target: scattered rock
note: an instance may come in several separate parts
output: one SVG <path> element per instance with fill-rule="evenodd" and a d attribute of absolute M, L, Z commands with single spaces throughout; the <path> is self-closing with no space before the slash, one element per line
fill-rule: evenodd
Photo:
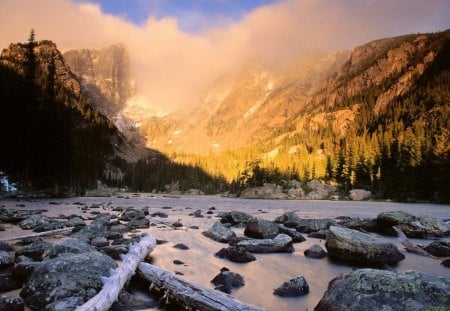
<path fill-rule="evenodd" d="M 304 251 L 304 255 L 307 257 L 312 258 L 318 258 L 318 259 L 326 257 L 327 255 L 326 251 L 319 245 L 317 244 L 315 244 L 313 245 Z"/>
<path fill-rule="evenodd" d="M 97 237 L 91 240 L 91 245 L 95 247 L 104 247 L 109 245 L 109 244 L 108 240 L 104 237 Z"/>
<path fill-rule="evenodd" d="M 328 233 L 329 230 L 320 230 L 316 232 L 312 232 L 307 235 L 308 237 L 313 238 L 320 239 L 324 239 L 322 240 L 326 239 L 326 237 Z"/>
<path fill-rule="evenodd" d="M 69 237 L 66 237 L 58 240 L 54 243 L 44 252 L 43 257 L 50 258 L 54 258 L 63 253 L 71 253 L 76 254 L 95 251 L 94 247 L 81 240 Z"/>
<path fill-rule="evenodd" d="M 178 220 L 172 223 L 172 227 L 176 228 L 180 228 L 184 226 L 183 225 L 181 221 L 182 220 Z"/>
<path fill-rule="evenodd" d="M 450 299 L 449 295 L 450 289 L 450 280 L 416 271 L 409 271 L 402 273 L 373 269 L 360 269 L 343 276 L 338 277 L 330 282 L 327 290 L 315 309 L 317 311 L 334 311 L 347 310 L 352 311 L 363 310 L 367 311 L 390 310 L 448 310 Z"/>
<path fill-rule="evenodd" d="M 149 219 L 145 218 L 139 218 L 141 219 L 134 218 L 128 223 L 128 227 L 132 228 L 141 229 L 145 229 L 150 227 L 150 223 Z"/>
<path fill-rule="evenodd" d="M 441 262 L 441 266 L 442 265 L 447 268 L 450 268 L 450 259 L 445 259 L 445 260 Z"/>
<path fill-rule="evenodd" d="M 382 265 L 386 264 L 391 265 L 395 265 L 396 264 L 405 257 L 394 244 L 385 242 L 370 235 L 365 233 L 350 229 L 332 226 L 330 226 L 325 245 L 331 258 L 352 262 L 363 266 Z"/>
<path fill-rule="evenodd" d="M 152 213 L 151 216 L 152 217 L 167 218 L 168 218 L 168 214 L 167 214 L 163 212 L 154 212 L 156 213 Z"/>
<path fill-rule="evenodd" d="M 48 216 L 37 214 L 33 215 L 31 215 L 27 218 L 23 220 L 19 223 L 19 226 L 24 230 L 32 230 L 41 225 L 44 225 L 50 222 L 51 220 Z"/>
<path fill-rule="evenodd" d="M 404 232 L 407 237 L 412 238 L 417 238 L 442 237 L 448 235 L 450 232 L 450 228 L 445 224 L 430 216 L 424 215 L 416 216 L 400 211 L 394 211 L 390 212 L 386 212 L 380 213 L 377 217 L 377 224 L 380 232 L 389 235 L 396 235 L 395 230 L 391 227 L 395 226 Z"/>
<path fill-rule="evenodd" d="M 278 217 L 274 220 L 275 222 L 283 224 L 287 227 L 291 228 L 295 228 L 300 221 L 301 219 L 296 213 L 292 211 L 287 211 L 289 212 L 286 212 L 282 215 Z"/>
<path fill-rule="evenodd" d="M 202 215 L 202 211 L 200 210 L 196 210 L 192 215 L 196 218 L 203 218 L 204 216 Z"/>
<path fill-rule="evenodd" d="M 450 256 L 450 240 L 437 240 L 429 244 L 425 247 L 424 248 L 427 252 L 437 257 L 445 257 Z"/>
<path fill-rule="evenodd" d="M 279 234 L 273 239 L 254 239 L 244 240 L 237 243 L 236 246 L 241 246 L 245 247 L 247 251 L 254 253 L 264 253 L 287 252 L 293 252 L 294 250 L 292 243 L 292 238 L 285 234 Z"/>
<path fill-rule="evenodd" d="M 55 258 L 44 260 L 42 265 L 35 269 L 20 293 L 26 304 L 33 309 L 44 310 L 48 305 L 64 299 L 80 297 L 82 301 L 86 301 L 97 293 L 102 287 L 101 277 L 109 276 L 109 270 L 115 268 L 115 262 L 111 258 L 95 251 L 78 254 L 62 254 Z"/>
<path fill-rule="evenodd" d="M 31 258 L 35 260 L 41 260 L 45 251 L 47 251 L 51 246 L 51 244 L 44 241 L 38 241 L 31 244 L 25 246 L 21 249 L 16 252 L 16 257 L 21 256 L 25 256 Z"/>
<path fill-rule="evenodd" d="M 215 289 L 230 294 L 233 289 L 241 287 L 245 284 L 244 280 L 242 276 L 236 273 L 231 272 L 229 269 L 224 267 L 219 274 L 215 276 L 211 282 L 215 285 Z"/>
<path fill-rule="evenodd" d="M 18 289 L 22 287 L 22 284 L 11 275 L 7 274 L 9 275 L 0 275 L 0 292 L 6 292 Z"/>
<path fill-rule="evenodd" d="M 316 232 L 321 230 L 325 230 L 332 226 L 336 225 L 337 223 L 334 219 L 330 219 L 326 218 L 327 219 L 300 219 L 297 224 L 295 228 L 300 232 L 307 233 Z"/>
<path fill-rule="evenodd" d="M 120 245 L 112 245 L 99 248 L 99 250 L 107 255 L 113 259 L 118 260 L 120 260 L 122 255 L 126 254 L 128 251 L 128 246 L 123 244 L 118 244 Z"/>
<path fill-rule="evenodd" d="M 6 242 L 0 242 L 0 251 L 11 252 L 15 251 L 14 250 L 14 248 Z"/>
<path fill-rule="evenodd" d="M 130 208 L 128 209 L 126 209 L 122 214 L 119 219 L 123 221 L 130 221 L 134 219 L 140 219 L 145 218 L 145 212 L 141 210 Z"/>
<path fill-rule="evenodd" d="M 83 240 L 87 242 L 97 237 L 108 237 L 109 235 L 109 231 L 107 227 L 106 226 L 106 220 L 102 218 L 100 218 L 95 220 L 90 224 L 82 228 L 77 232 L 71 235 L 74 239 L 75 238 Z"/>
<path fill-rule="evenodd" d="M 172 261 L 174 262 L 173 263 L 176 265 L 182 265 L 186 264 L 182 261 L 177 259 Z"/>
<path fill-rule="evenodd" d="M 15 260 L 13 256 L 8 252 L 4 251 L 0 251 L 0 270 L 7 268 L 14 265 Z"/>
<path fill-rule="evenodd" d="M 113 311 L 129 311 L 134 310 L 153 309 L 157 309 L 159 305 L 158 300 L 148 299 L 143 299 L 143 297 L 137 297 L 123 290 L 119 295 L 118 299 L 113 305 L 111 309 Z"/>
<path fill-rule="evenodd" d="M 109 228 L 110 234 L 109 232 L 108 237 L 112 234 L 119 234 L 123 235 L 123 233 L 126 233 L 130 231 L 130 227 L 128 225 L 122 224 L 118 224 L 116 225 L 110 226 Z"/>
<path fill-rule="evenodd" d="M 42 265 L 42 261 L 35 261 L 30 258 L 24 256 L 20 256 L 17 258 L 17 262 L 14 266 L 12 272 L 15 278 L 17 278 L 21 280 L 26 281 L 28 278 L 32 273 L 38 266 Z"/>
<path fill-rule="evenodd" d="M 0 310 L 5 311 L 23 311 L 24 309 L 24 305 L 23 301 L 19 298 L 18 297 L 6 296 L 0 296 Z"/>
<path fill-rule="evenodd" d="M 370 218 L 366 219 L 352 218 L 347 218 L 339 222 L 339 225 L 344 226 L 350 229 L 353 229 L 361 231 L 376 232 L 378 231 L 378 224 L 376 219 Z"/>
<path fill-rule="evenodd" d="M 189 247 L 183 243 L 179 243 L 175 245 L 172 247 L 178 249 L 183 250 L 189 250 Z"/>
<path fill-rule="evenodd" d="M 233 262 L 240 263 L 245 263 L 257 260 L 255 256 L 249 252 L 247 250 L 244 246 L 231 246 L 227 248 L 223 248 L 216 253 L 215 256 L 221 258 L 225 258 Z"/>
<path fill-rule="evenodd" d="M 253 219 L 248 220 L 244 232 L 245 235 L 252 238 L 263 239 L 269 239 L 273 238 L 278 235 L 279 231 L 278 225 L 271 221 L 255 218 L 251 218 Z"/>
<path fill-rule="evenodd" d="M 308 293 L 309 291 L 309 286 L 304 277 L 302 276 L 290 280 L 282 284 L 281 286 L 274 290 L 273 294 L 276 295 L 283 297 L 296 297 L 304 295 Z"/>
<path fill-rule="evenodd" d="M 237 211 L 233 211 L 231 212 L 225 213 L 221 215 L 221 223 L 229 223 L 233 226 L 238 224 L 245 223 L 249 220 L 253 218 L 252 216 L 243 212 Z"/>
<path fill-rule="evenodd" d="M 294 229 L 286 227 L 283 225 L 279 225 L 279 232 L 287 235 L 291 237 L 293 242 L 294 243 L 298 243 L 303 242 L 306 240 L 304 236 L 299 232 Z"/>
<path fill-rule="evenodd" d="M 65 222 L 65 226 L 68 227 L 81 227 L 86 226 L 86 224 L 82 218 L 77 216 L 78 217 L 73 217 L 69 219 L 69 220 Z"/>
<path fill-rule="evenodd" d="M 228 243 L 231 239 L 235 237 L 236 235 L 233 230 L 232 230 L 226 226 L 219 222 L 215 222 L 213 226 L 209 229 L 206 231 L 202 232 L 203 235 L 215 241 L 217 241 L 223 243 Z"/>
<path fill-rule="evenodd" d="M 349 191 L 349 198 L 354 201 L 360 201 L 367 200 L 371 199 L 372 195 L 372 193 L 371 192 L 364 189 L 354 189 Z"/>

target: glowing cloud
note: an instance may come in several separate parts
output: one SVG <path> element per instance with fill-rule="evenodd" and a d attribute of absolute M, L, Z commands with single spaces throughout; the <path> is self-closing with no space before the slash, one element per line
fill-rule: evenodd
<path fill-rule="evenodd" d="M 234 72 L 251 64 L 262 64 L 268 66 L 278 66 L 287 64 L 307 51 L 350 48 L 374 39 L 408 33 L 438 31 L 450 27 L 450 2 L 446 0 L 395 0 L 389 1 L 357 0 L 292 0 L 282 1 L 256 9 L 237 22 L 221 25 L 211 22 L 211 27 L 195 33 L 180 31 L 179 23 L 186 23 L 170 17 L 162 18 L 149 17 L 145 24 L 137 26 L 122 18 L 103 13 L 98 5 L 90 3 L 77 3 L 67 0 L 17 0 L 0 2 L 0 45 L 6 48 L 10 42 L 25 41 L 31 28 L 35 29 L 38 39 L 51 39 L 63 50 L 82 48 L 96 48 L 122 42 L 128 49 L 132 65 L 132 72 L 137 82 L 138 92 L 148 100 L 148 104 L 168 112 L 181 106 L 194 103 L 209 84 L 224 73 Z"/>

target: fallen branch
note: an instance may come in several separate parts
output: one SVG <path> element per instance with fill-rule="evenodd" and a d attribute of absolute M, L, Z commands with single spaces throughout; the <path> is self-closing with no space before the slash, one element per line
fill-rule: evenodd
<path fill-rule="evenodd" d="M 427 252 L 423 249 L 415 245 L 409 240 L 401 229 L 395 226 L 393 226 L 393 228 L 397 234 L 401 244 L 403 245 L 408 252 L 414 253 L 422 256 L 434 258 L 437 258 Z"/>
<path fill-rule="evenodd" d="M 170 272 L 153 265 L 147 263 L 141 262 L 138 267 L 138 271 L 141 276 L 142 277 L 163 290 L 167 290 L 166 295 L 170 294 L 184 303 L 188 307 L 192 307 L 201 310 L 216 310 L 239 311 L 243 310 L 252 311 L 259 311 L 264 309 L 247 304 L 221 292 L 204 287 L 200 285 L 188 282 L 179 278 Z"/>
<path fill-rule="evenodd" d="M 22 239 L 38 237 L 54 235 L 56 234 L 68 232 L 73 230 L 73 227 L 66 227 L 68 228 L 59 229 L 37 233 L 16 237 L 5 239 L 1 239 L 0 242 L 5 242 L 17 240 L 22 240 Z"/>
<path fill-rule="evenodd" d="M 137 243 L 132 245 L 126 255 L 122 259 L 121 265 L 111 272 L 111 276 L 106 278 L 102 278 L 103 284 L 103 288 L 93 297 L 84 304 L 76 308 L 76 311 L 107 311 L 117 299 L 119 294 L 124 286 L 134 274 L 139 263 L 151 252 L 152 252 L 156 245 L 156 241 L 151 235 L 146 235 Z"/>

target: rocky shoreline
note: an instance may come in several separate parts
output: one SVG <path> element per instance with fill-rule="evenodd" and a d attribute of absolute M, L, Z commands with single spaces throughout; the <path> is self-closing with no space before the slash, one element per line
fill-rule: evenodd
<path fill-rule="evenodd" d="M 246 286 L 246 278 L 235 271 L 240 266 L 258 264 L 261 255 L 292 254 L 299 244 L 311 239 L 325 241 L 324 248 L 319 245 L 313 245 L 304 251 L 304 256 L 313 260 L 324 260 L 362 268 L 331 281 L 327 291 L 317 305 L 316 310 L 344 310 L 336 297 L 341 297 L 340 292 L 345 289 L 355 294 L 360 293 L 395 310 L 407 306 L 418 306 L 417 311 L 449 306 L 450 279 L 436 276 L 417 271 L 409 274 L 389 271 L 409 254 L 399 249 L 396 244 L 385 241 L 380 235 L 395 235 L 395 229 L 401 230 L 409 238 L 434 238 L 433 242 L 418 246 L 431 256 L 442 258 L 442 265 L 448 268 L 450 252 L 450 226 L 447 222 L 428 216 L 412 215 L 402 211 L 382 212 L 376 218 L 362 219 L 353 217 L 323 218 L 303 218 L 293 211 L 287 211 L 272 220 L 242 211 L 221 212 L 215 208 L 188 210 L 187 216 L 173 221 L 170 216 L 177 216 L 177 210 L 169 206 L 153 207 L 120 206 L 112 201 L 105 204 L 89 204 L 78 201 L 71 203 L 71 209 L 65 215 L 49 216 L 47 212 L 58 202 L 48 202 L 46 210 L 25 209 L 24 203 L 17 202 L 16 206 L 0 207 L 0 227 L 7 231 L 11 226 L 29 234 L 69 228 L 69 235 L 56 238 L 27 238 L 0 243 L 0 276 L 2 280 L 0 310 L 23 310 L 24 305 L 32 309 L 61 310 L 73 310 L 98 292 L 101 287 L 101 278 L 106 276 L 128 250 L 130 243 L 139 239 L 145 230 L 170 230 L 187 233 L 198 230 L 195 226 L 185 226 L 191 219 L 213 224 L 204 228 L 201 235 L 217 244 L 218 251 L 211 250 L 211 255 L 222 261 L 224 267 L 211 278 L 212 286 L 221 291 L 232 293 Z M 282 282 L 272 292 L 279 297 L 295 297 L 309 295 L 309 279 L 300 274 Z M 157 308 L 161 306 L 156 300 L 140 300 L 125 290 L 113 310 L 123 310 L 127 308 Z M 409 281 L 411 290 L 429 291 L 432 284 L 436 299 L 428 299 L 429 295 L 417 295 L 410 299 L 411 291 L 397 288 L 399 283 Z M 190 250 L 189 246 L 178 241 L 157 240 L 159 244 L 176 243 L 173 247 L 186 251 Z M 358 310 L 368 301 L 361 301 L 348 310 Z M 20 297 L 8 295 L 9 291 L 20 289 Z M 182 260 L 178 260 L 174 265 L 187 266 Z M 386 279 L 386 283 L 379 283 L 380 278 Z"/>

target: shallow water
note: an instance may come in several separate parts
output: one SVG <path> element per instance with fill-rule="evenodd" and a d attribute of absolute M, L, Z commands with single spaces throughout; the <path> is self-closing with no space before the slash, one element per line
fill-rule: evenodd
<path fill-rule="evenodd" d="M 26 206 L 18 209 L 48 209 L 47 215 L 56 217 L 60 215 L 80 214 L 80 207 L 71 203 L 78 201 L 88 205 L 96 203 L 104 205 L 105 209 L 97 209 L 101 212 L 110 212 L 109 207 L 119 206 L 126 207 L 150 207 L 150 213 L 161 211 L 168 214 L 169 218 L 151 218 L 151 222 L 157 225 L 142 231 L 152 234 L 156 238 L 169 242 L 158 246 L 151 255 L 153 263 L 170 271 L 183 273 L 183 278 L 213 288 L 210 282 L 223 266 L 244 276 L 245 286 L 233 292 L 232 296 L 248 303 L 264 307 L 270 310 L 313 310 L 325 291 L 329 281 L 340 274 L 350 272 L 354 267 L 332 262 L 327 259 L 311 259 L 304 256 L 303 251 L 313 244 L 325 245 L 323 240 L 309 238 L 304 242 L 294 244 L 295 252 L 290 254 L 255 254 L 258 260 L 244 264 L 239 264 L 215 257 L 214 253 L 228 245 L 215 242 L 203 236 L 201 232 L 210 228 L 217 219 L 216 215 L 221 212 L 236 210 L 243 211 L 257 217 L 271 220 L 287 211 L 294 211 L 302 218 L 334 218 L 338 216 L 347 216 L 365 218 L 374 217 L 382 211 L 402 210 L 414 215 L 425 214 L 441 219 L 450 219 L 450 206 L 429 204 L 406 204 L 387 202 L 314 201 L 254 200 L 233 199 L 214 196 L 171 196 L 131 195 L 127 198 L 88 198 L 84 197 L 53 200 L 46 199 L 20 202 Z M 398 271 L 415 270 L 450 278 L 450 270 L 440 265 L 443 259 L 434 259 L 423 257 L 405 252 L 400 244 L 399 249 L 405 253 L 406 259 L 400 262 L 393 270 Z M 310 293 L 300 298 L 281 298 L 272 294 L 273 290 L 284 282 L 302 274 L 309 284 Z M 13 226 L 8 226 L 7 230 L 0 233 L 0 239 L 16 236 L 25 233 Z M 170 225 L 179 218 L 186 229 L 174 230 Z M 14 200 L 2 200 L 0 206 L 13 207 L 19 203 Z M 196 210 L 202 210 L 203 218 L 195 218 L 188 215 Z M 185 243 L 190 250 L 180 250 L 172 247 L 178 243 Z M 205 214 L 210 207 L 215 207 L 213 216 Z M 176 265 L 172 262 L 177 259 L 183 261 L 186 265 Z M 395 243 L 395 237 L 381 237 Z M 423 240 L 413 240 L 414 243 L 430 243 Z M 242 234 L 243 229 L 235 229 L 237 234 Z M 60 205 L 49 205 L 50 201 L 56 202 Z M 190 229 L 196 225 L 200 229 Z"/>

